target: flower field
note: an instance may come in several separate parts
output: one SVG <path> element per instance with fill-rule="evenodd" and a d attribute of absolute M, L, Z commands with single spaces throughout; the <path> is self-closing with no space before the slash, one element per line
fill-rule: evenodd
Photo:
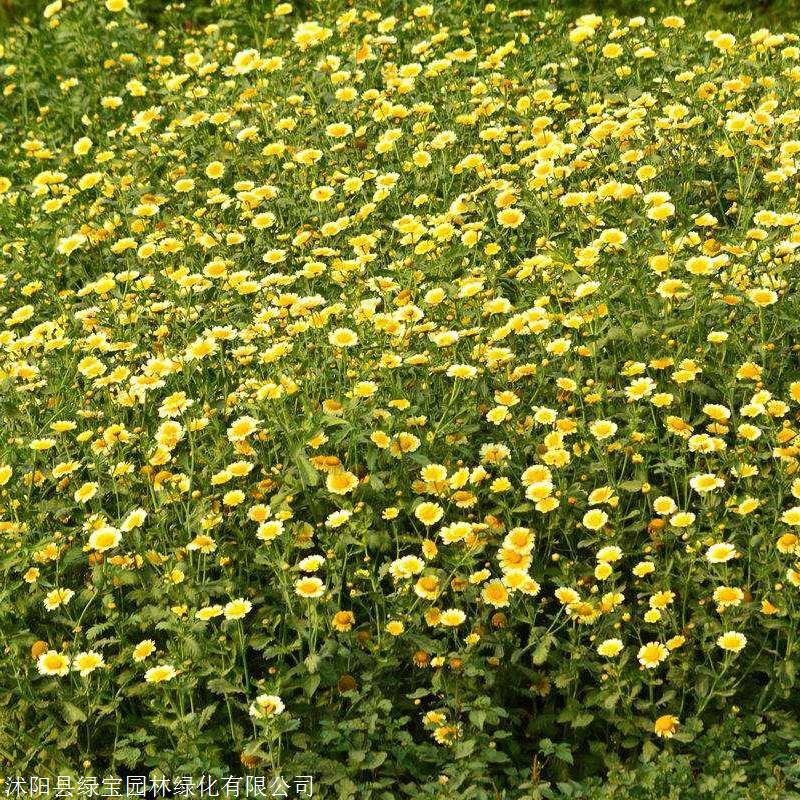
<path fill-rule="evenodd" d="M 266 3 L 241 0 L 151 8 L 134 0 L 58 0 L 17 17 L 0 38 L 0 769 L 7 790 L 14 776 L 149 776 L 314 775 L 314 796 L 337 798 L 787 798 L 800 796 L 800 460 L 800 205 L 800 28 L 789 19 L 783 32 L 733 14 L 708 19 L 702 3 L 630 16 L 546 3 Z"/>

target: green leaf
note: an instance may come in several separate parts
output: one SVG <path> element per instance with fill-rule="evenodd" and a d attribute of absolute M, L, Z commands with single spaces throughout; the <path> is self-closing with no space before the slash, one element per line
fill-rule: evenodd
<path fill-rule="evenodd" d="M 470 722 L 478 728 L 482 730 L 486 719 L 486 712 L 478 709 L 474 709 L 469 712 L 469 718 Z"/>
<path fill-rule="evenodd" d="M 132 746 L 126 746 L 124 747 L 119 747 L 115 750 L 113 755 L 114 759 L 120 762 L 132 770 L 135 767 L 141 755 L 140 749 Z"/>
<path fill-rule="evenodd" d="M 362 750 L 351 750 L 349 754 L 349 760 L 351 764 L 356 765 L 360 765 L 365 761 L 366 757 L 366 752 Z"/>
<path fill-rule="evenodd" d="M 552 635 L 546 635 L 535 649 L 532 655 L 531 660 L 534 665 L 542 665 L 546 660 L 548 656 L 550 648 L 555 640 Z"/>
<path fill-rule="evenodd" d="M 558 759 L 569 764 L 573 764 L 574 760 L 569 745 L 565 743 L 558 743 L 555 747 L 554 755 Z"/>
<path fill-rule="evenodd" d="M 211 718 L 218 707 L 218 703 L 213 703 L 202 710 L 199 715 L 197 722 L 197 726 L 198 730 L 203 728 Z"/>
<path fill-rule="evenodd" d="M 573 728 L 580 728 L 585 727 L 591 723 L 594 719 L 594 715 L 590 713 L 577 713 L 571 723 Z"/>
<path fill-rule="evenodd" d="M 373 753 L 367 758 L 362 766 L 363 769 L 375 769 L 383 764 L 388 756 L 388 753 L 383 751 L 380 751 Z"/>
<path fill-rule="evenodd" d="M 309 698 L 313 696 L 320 684 L 321 678 L 317 672 L 309 675 L 303 682 L 303 689 L 305 693 Z"/>
<path fill-rule="evenodd" d="M 63 702 L 63 713 L 65 720 L 69 723 L 85 722 L 87 719 L 85 712 L 75 705 L 67 701 Z"/>
<path fill-rule="evenodd" d="M 463 742 L 459 742 L 453 749 L 454 758 L 459 759 L 465 758 L 472 754 L 476 744 L 475 740 L 468 740 Z"/>
<path fill-rule="evenodd" d="M 214 678 L 216 679 L 209 680 L 207 684 L 209 691 L 219 694 L 224 694 L 243 693 L 243 690 L 230 682 L 222 678 Z"/>
<path fill-rule="evenodd" d="M 658 749 L 649 739 L 644 741 L 642 748 L 642 758 L 645 762 L 649 762 L 658 754 Z"/>
<path fill-rule="evenodd" d="M 319 474 L 307 457 L 302 453 L 298 452 L 295 456 L 295 461 L 301 480 L 304 485 L 313 487 L 317 485 L 319 481 Z"/>
<path fill-rule="evenodd" d="M 603 707 L 608 710 L 613 709 L 620 699 L 620 693 L 614 692 L 605 697 L 602 702 Z"/>
<path fill-rule="evenodd" d="M 320 662 L 320 656 L 316 653 L 311 653 L 305 658 L 304 663 L 309 673 L 314 673 L 318 670 Z"/>

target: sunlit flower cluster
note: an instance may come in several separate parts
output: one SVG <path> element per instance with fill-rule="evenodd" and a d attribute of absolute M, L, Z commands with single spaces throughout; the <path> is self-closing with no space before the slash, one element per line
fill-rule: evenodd
<path fill-rule="evenodd" d="M 16 686 L 70 703 L 66 720 L 90 719 L 96 747 L 121 742 L 154 769 L 184 729 L 145 722 L 157 718 L 201 719 L 220 758 L 254 764 L 306 744 L 377 676 L 405 735 L 447 750 L 472 737 L 502 751 L 492 731 L 510 725 L 487 706 L 496 697 L 574 725 L 678 742 L 692 723 L 731 702 L 781 705 L 793 679 L 800 594 L 800 522 L 798 321 L 800 37 L 790 34 L 690 30 L 681 17 L 580 17 L 487 6 L 472 24 L 447 4 L 410 6 L 395 15 L 361 3 L 337 16 L 313 19 L 284 2 L 266 13 L 257 42 L 216 23 L 157 30 L 140 21 L 133 1 L 79 2 L 47 5 L 41 47 L 92 19 L 102 68 L 83 76 L 70 60 L 32 85 L 17 69 L 27 40 L 12 30 L 0 50 L 0 86 L 16 127 L 0 131 L 1 378 L 5 421 L 0 463 L 0 554 L 6 583 L 2 659 Z M 77 764 L 86 750 L 85 731 L 62 747 Z"/>

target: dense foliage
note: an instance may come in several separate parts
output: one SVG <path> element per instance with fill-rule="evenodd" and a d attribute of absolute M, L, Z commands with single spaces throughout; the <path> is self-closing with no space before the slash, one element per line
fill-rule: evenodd
<path fill-rule="evenodd" d="M 311 773 L 331 798 L 790 797 L 800 784 L 797 679 L 800 602 L 800 306 L 798 299 L 800 112 L 800 36 L 750 26 L 708 30 L 701 9 L 627 17 L 570 14 L 546 4 L 305 4 L 238 2 L 160 9 L 156 25 L 128 0 L 56 0 L 31 20 L 18 19 L 0 41 L 0 492 L 0 775 Z"/>

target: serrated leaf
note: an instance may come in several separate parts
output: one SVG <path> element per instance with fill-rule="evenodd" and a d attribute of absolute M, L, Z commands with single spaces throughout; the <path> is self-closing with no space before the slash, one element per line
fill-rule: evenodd
<path fill-rule="evenodd" d="M 314 673 L 307 676 L 303 682 L 303 689 L 307 697 L 312 697 L 321 683 L 321 678 L 318 673 Z"/>
<path fill-rule="evenodd" d="M 313 487 L 317 485 L 319 481 L 319 474 L 313 465 L 305 455 L 298 452 L 295 456 L 295 461 L 301 480 L 304 485 Z"/>
<path fill-rule="evenodd" d="M 64 701 L 62 709 L 65 720 L 70 723 L 86 722 L 87 718 L 86 713 L 74 704 L 67 701 Z"/>
<path fill-rule="evenodd" d="M 476 743 L 475 740 L 469 740 L 457 743 L 453 749 L 453 755 L 455 759 L 460 759 L 468 757 L 474 751 Z"/>

